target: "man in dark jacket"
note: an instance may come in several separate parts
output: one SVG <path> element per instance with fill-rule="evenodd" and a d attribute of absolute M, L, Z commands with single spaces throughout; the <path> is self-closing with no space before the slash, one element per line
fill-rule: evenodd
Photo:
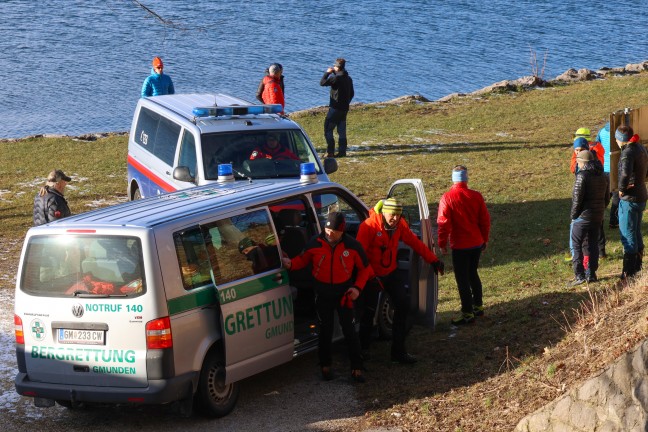
<path fill-rule="evenodd" d="M 64 217 L 70 216 L 71 212 L 64 196 L 64 191 L 66 184 L 72 179 L 59 170 L 54 170 L 49 173 L 47 180 L 46 185 L 42 187 L 34 199 L 33 216 L 34 226 L 45 224 Z"/>
<path fill-rule="evenodd" d="M 352 379 L 357 382 L 364 382 L 363 367 L 359 341 L 354 324 L 354 302 L 364 287 L 371 273 L 368 260 L 364 250 L 358 241 L 344 232 L 346 221 L 343 213 L 332 212 L 328 215 L 324 232 L 310 240 L 302 253 L 292 259 L 282 258 L 285 267 L 290 270 L 299 270 L 312 264 L 311 268 L 316 296 L 316 309 L 320 324 L 320 331 L 318 349 L 322 375 L 324 380 L 332 380 L 331 363 L 331 349 L 334 326 L 334 311 L 337 310 L 340 323 L 349 352 Z"/>
<path fill-rule="evenodd" d="M 597 160 L 593 152 L 586 150 L 581 150 L 577 156 L 578 170 L 574 184 L 571 211 L 572 226 L 571 239 L 574 247 L 573 266 L 575 277 L 571 285 L 577 285 L 587 282 L 593 282 L 597 280 L 596 271 L 598 267 L 599 256 L 598 241 L 601 221 L 610 198 L 608 180 L 603 174 L 602 164 Z M 583 245 L 586 240 L 589 256 L 589 264 L 586 271 L 583 264 Z"/>
<path fill-rule="evenodd" d="M 320 81 L 321 86 L 331 86 L 330 95 L 329 110 L 326 117 L 324 125 L 324 133 L 327 144 L 327 153 L 326 157 L 345 157 L 347 149 L 346 120 L 349 109 L 350 103 L 354 96 L 353 82 L 345 68 L 346 61 L 342 58 L 337 58 L 333 67 L 329 67 Z M 335 147 L 335 143 L 333 131 L 337 127 L 339 142 L 339 152 L 334 155 Z"/>
<path fill-rule="evenodd" d="M 645 182 L 648 169 L 648 153 L 640 142 L 639 136 L 635 135 L 632 128 L 624 125 L 616 129 L 615 136 L 618 146 L 622 148 L 618 168 L 618 187 L 620 200 L 619 205 L 619 226 L 622 244 L 624 249 L 623 267 L 621 278 L 631 277 L 641 269 L 641 262 L 644 250 L 644 245 L 641 230 L 642 217 L 648 197 Z"/>

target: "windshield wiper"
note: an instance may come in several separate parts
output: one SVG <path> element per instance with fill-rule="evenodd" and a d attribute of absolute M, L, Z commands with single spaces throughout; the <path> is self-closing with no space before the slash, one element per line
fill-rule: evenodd
<path fill-rule="evenodd" d="M 76 290 L 78 291 L 74 291 L 73 295 L 74 297 L 87 298 L 99 298 L 124 297 L 128 297 L 128 295 L 126 294 L 97 294 L 93 293 L 83 290 Z"/>

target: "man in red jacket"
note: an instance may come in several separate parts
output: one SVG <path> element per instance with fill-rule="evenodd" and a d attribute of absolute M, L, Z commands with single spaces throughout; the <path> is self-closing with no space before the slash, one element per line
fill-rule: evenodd
<path fill-rule="evenodd" d="M 353 301 L 358 298 L 360 291 L 364 288 L 371 271 L 365 252 L 360 244 L 352 237 L 344 232 L 345 226 L 344 213 L 332 212 L 328 215 L 324 232 L 310 240 L 302 253 L 292 259 L 282 258 L 285 267 L 290 270 L 299 270 L 312 263 L 312 275 L 315 281 L 316 308 L 320 324 L 320 331 L 318 347 L 321 370 L 324 380 L 331 380 L 333 376 L 331 369 L 331 352 L 334 318 L 334 312 L 336 309 L 348 349 L 351 363 L 351 375 L 353 380 L 360 383 L 365 381 L 362 371 L 363 367 L 359 341 L 353 321 L 354 316 Z"/>
<path fill-rule="evenodd" d="M 482 284 L 478 274 L 478 268 L 481 252 L 485 250 L 489 239 L 490 223 L 490 216 L 481 193 L 467 188 L 468 174 L 466 166 L 458 165 L 453 169 L 452 176 L 453 186 L 442 197 L 439 205 L 437 222 L 438 226 L 438 244 L 445 255 L 449 241 L 452 251 L 452 259 L 455 277 L 459 291 L 462 307 L 460 316 L 451 322 L 456 325 L 465 324 L 474 322 L 475 316 L 481 316 L 484 312 L 482 293 Z"/>
<path fill-rule="evenodd" d="M 367 294 L 378 292 L 381 285 L 389 293 L 394 309 L 391 355 L 392 361 L 404 364 L 412 364 L 418 360 L 406 352 L 405 341 L 407 333 L 407 315 L 409 308 L 409 302 L 405 288 L 397 273 L 397 253 L 399 241 L 403 242 L 410 247 L 427 262 L 432 264 L 437 272 L 443 273 L 444 265 L 430 249 L 412 232 L 407 223 L 402 217 L 402 204 L 392 197 L 378 203 L 375 208 L 371 210 L 368 218 L 361 224 L 356 238 L 364 248 L 374 273 L 379 280 L 373 279 L 370 283 L 372 287 L 367 287 Z M 368 351 L 370 336 L 373 326 L 374 310 L 368 309 L 362 312 L 360 328 L 363 351 Z M 366 303 L 375 305 L 376 300 L 365 299 Z"/>

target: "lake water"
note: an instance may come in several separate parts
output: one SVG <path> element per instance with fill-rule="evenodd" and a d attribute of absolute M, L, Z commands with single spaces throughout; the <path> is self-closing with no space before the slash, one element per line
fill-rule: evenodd
<path fill-rule="evenodd" d="M 176 92 L 225 92 L 251 101 L 266 67 L 274 61 L 284 65 L 287 112 L 328 104 L 328 90 L 319 86 L 320 75 L 339 56 L 345 57 L 356 88 L 356 102 L 378 102 L 408 94 L 420 94 L 432 100 L 454 92 L 470 92 L 498 81 L 531 75 L 530 50 L 537 52 L 540 70 L 546 52 L 545 79 L 551 79 L 571 67 L 597 69 L 604 66 L 620 66 L 648 59 L 648 1 L 497 0 L 413 1 L 343 0 L 225 1 L 203 0 L 140 1 L 174 25 L 163 25 L 129 0 L 86 1 L 82 0 L 0 0 L 0 138 L 14 138 L 40 133 L 74 134 L 128 130 L 143 80 L 149 73 L 152 56 L 162 56 L 166 71 L 174 80 Z"/>

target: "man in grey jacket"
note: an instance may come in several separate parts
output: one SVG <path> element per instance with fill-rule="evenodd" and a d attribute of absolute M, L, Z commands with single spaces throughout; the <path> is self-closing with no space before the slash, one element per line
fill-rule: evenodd
<path fill-rule="evenodd" d="M 33 218 L 34 226 L 45 224 L 64 217 L 70 216 L 71 212 L 64 196 L 65 185 L 72 179 L 60 170 L 54 170 L 49 173 L 46 184 L 39 191 L 34 200 L 33 213 Z"/>

